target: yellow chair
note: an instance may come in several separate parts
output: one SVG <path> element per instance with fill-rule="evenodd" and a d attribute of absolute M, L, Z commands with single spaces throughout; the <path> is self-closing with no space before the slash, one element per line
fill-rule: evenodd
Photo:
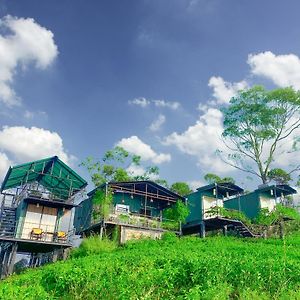
<path fill-rule="evenodd" d="M 67 238 L 67 233 L 63 231 L 59 231 L 55 233 L 54 236 L 55 240 L 60 241 L 65 241 Z"/>
<path fill-rule="evenodd" d="M 44 232 L 43 231 L 41 228 L 32 228 L 32 230 L 30 234 L 30 238 L 32 239 L 33 238 L 39 239 L 42 238 Z"/>

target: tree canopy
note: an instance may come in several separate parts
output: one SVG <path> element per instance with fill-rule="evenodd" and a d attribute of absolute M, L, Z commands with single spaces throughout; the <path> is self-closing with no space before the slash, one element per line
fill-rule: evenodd
<path fill-rule="evenodd" d="M 300 92 L 289 87 L 267 91 L 263 86 L 256 86 L 247 90 L 240 91 L 237 96 L 232 98 L 228 107 L 223 109 L 224 117 L 224 129 L 223 134 L 224 142 L 231 153 L 226 157 L 221 154 L 221 158 L 229 165 L 257 176 L 261 179 L 263 183 L 267 183 L 269 171 L 280 155 L 285 154 L 289 151 L 296 151 L 299 138 L 296 134 L 300 124 Z M 293 165 L 291 172 L 299 169 L 300 165 Z M 282 148 L 283 143 L 289 143 L 290 149 Z"/>
<path fill-rule="evenodd" d="M 148 180 L 153 179 L 158 183 L 165 185 L 167 184 L 165 180 L 158 178 L 159 172 L 159 168 L 156 166 L 148 166 L 144 168 L 141 167 L 141 157 L 130 153 L 121 147 L 117 146 L 112 149 L 105 152 L 102 158 L 98 161 L 91 157 L 86 158 L 80 165 L 85 167 L 89 173 L 91 177 L 91 179 L 95 186 L 98 186 L 106 182 L 114 181 L 118 182 L 122 181 L 139 180 Z M 134 174 L 131 170 L 140 167 L 143 173 L 139 175 Z"/>
<path fill-rule="evenodd" d="M 231 177 L 225 177 L 221 178 L 221 177 L 213 173 L 207 173 L 204 177 L 205 181 L 209 184 L 218 183 L 235 183 L 235 180 Z"/>
<path fill-rule="evenodd" d="M 184 182 L 176 182 L 171 185 L 170 190 L 176 193 L 181 196 L 184 196 L 192 192 L 192 191 L 188 184 Z"/>

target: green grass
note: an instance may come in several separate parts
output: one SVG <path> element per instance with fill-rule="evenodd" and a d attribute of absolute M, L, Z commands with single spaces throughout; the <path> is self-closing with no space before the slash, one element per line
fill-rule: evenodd
<path fill-rule="evenodd" d="M 161 241 L 146 240 L 138 242 L 130 242 L 125 246 L 117 248 L 110 243 L 105 241 L 101 251 L 92 252 L 96 245 L 100 243 L 94 239 L 90 242 L 93 246 L 82 246 L 89 249 L 76 254 L 68 261 L 52 264 L 33 270 L 29 270 L 22 274 L 12 276 L 0 284 L 0 299 L 140 299 L 268 299 L 300 299 L 300 234 L 285 238 L 285 242 L 275 239 L 264 240 L 217 237 L 202 239 L 192 237 L 179 239 L 169 234 Z"/>

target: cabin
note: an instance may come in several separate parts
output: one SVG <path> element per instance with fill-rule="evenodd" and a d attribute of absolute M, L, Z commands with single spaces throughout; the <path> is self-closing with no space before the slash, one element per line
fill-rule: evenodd
<path fill-rule="evenodd" d="M 1 273 L 4 277 L 12 272 L 17 254 L 30 255 L 29 266 L 36 266 L 42 263 L 43 259 L 48 255 L 52 260 L 56 260 L 58 253 L 72 247 L 72 239 L 74 235 L 73 224 L 73 215 L 72 210 L 75 206 L 75 200 L 81 193 L 88 183 L 83 179 L 73 170 L 64 163 L 56 156 L 48 158 L 10 167 L 1 185 L 1 194 L 2 198 L 0 216 L 0 253 Z"/>
<path fill-rule="evenodd" d="M 224 207 L 228 209 L 234 209 L 243 212 L 247 217 L 251 219 L 255 219 L 258 215 L 261 209 L 266 209 L 270 212 L 275 209 L 276 204 L 281 203 L 285 205 L 287 204 L 287 196 L 289 196 L 297 193 L 297 191 L 288 185 L 284 184 L 280 185 L 263 186 L 250 193 L 238 196 L 224 201 Z"/>
<path fill-rule="evenodd" d="M 182 229 L 184 234 L 200 234 L 200 236 L 204 237 L 206 231 L 214 230 L 218 229 L 222 229 L 230 223 L 231 224 L 230 220 L 225 220 L 217 211 L 211 211 L 215 208 L 224 206 L 225 201 L 231 198 L 243 194 L 243 189 L 240 187 L 232 183 L 214 183 L 199 188 L 194 192 L 186 196 L 190 212 Z"/>
<path fill-rule="evenodd" d="M 179 224 L 171 220 L 165 220 L 163 213 L 164 210 L 171 207 L 178 201 L 183 201 L 185 204 L 185 198 L 152 181 L 144 180 L 146 181 L 111 182 L 104 184 L 88 193 L 89 198 L 81 202 L 75 211 L 74 225 L 76 229 L 76 233 L 85 236 L 92 234 L 111 236 L 115 233 L 119 242 L 124 243 L 128 240 L 141 237 L 160 238 L 163 232 L 170 230 L 179 233 L 181 229 Z M 97 207 L 95 199 L 98 196 L 100 191 L 104 197 L 110 195 L 111 201 L 106 209 L 106 214 L 97 214 Z"/>

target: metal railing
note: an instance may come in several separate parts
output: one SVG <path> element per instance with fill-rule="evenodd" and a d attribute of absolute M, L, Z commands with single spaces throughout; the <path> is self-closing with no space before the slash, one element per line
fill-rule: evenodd
<path fill-rule="evenodd" d="M 52 242 L 62 244 L 68 244 L 72 242 L 72 238 L 75 232 L 74 229 L 66 231 L 58 230 L 55 229 L 55 225 L 51 225 L 43 224 L 32 222 L 25 222 L 19 229 L 17 224 L 14 237 L 19 239 L 30 240 L 41 242 Z M 59 232 L 64 232 L 64 237 L 58 235 Z M 39 233 L 36 232 L 39 231 Z"/>
<path fill-rule="evenodd" d="M 180 224 L 172 220 L 167 219 L 160 216 L 158 217 L 151 216 L 130 212 L 118 212 L 115 207 L 111 207 L 108 216 L 105 218 L 99 217 L 93 218 L 92 216 L 91 225 L 99 224 L 102 221 L 119 225 L 128 225 L 141 228 L 153 229 L 166 230 L 180 231 Z"/>

